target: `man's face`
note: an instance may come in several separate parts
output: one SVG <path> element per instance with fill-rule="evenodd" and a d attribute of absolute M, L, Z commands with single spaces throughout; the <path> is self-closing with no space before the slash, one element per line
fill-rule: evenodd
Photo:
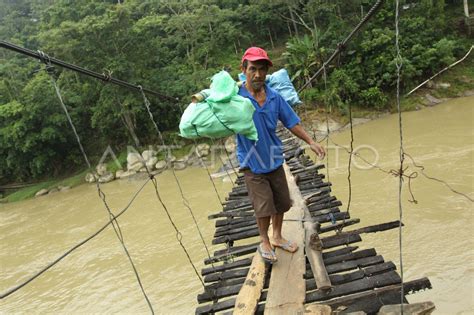
<path fill-rule="evenodd" d="M 267 73 L 268 73 L 268 65 L 266 61 L 262 60 L 263 61 L 248 61 L 246 69 L 242 68 L 242 72 L 245 74 L 248 85 L 255 91 L 261 90 L 264 85 Z"/>

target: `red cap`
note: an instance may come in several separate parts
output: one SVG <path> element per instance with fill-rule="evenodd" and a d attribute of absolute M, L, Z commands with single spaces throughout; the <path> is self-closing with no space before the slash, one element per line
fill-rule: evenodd
<path fill-rule="evenodd" d="M 266 60 L 269 64 L 270 66 L 274 66 L 273 65 L 267 54 L 267 53 L 264 49 L 257 47 L 249 47 L 245 52 L 242 58 L 242 63 L 243 65 L 244 60 L 253 61 L 262 60 Z"/>

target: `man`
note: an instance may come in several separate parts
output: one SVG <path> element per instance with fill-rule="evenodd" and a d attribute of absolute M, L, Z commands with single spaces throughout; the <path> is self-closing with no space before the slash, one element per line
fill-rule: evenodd
<path fill-rule="evenodd" d="M 300 124 L 300 119 L 286 101 L 275 91 L 266 85 L 265 81 L 268 70 L 272 63 L 264 49 L 257 47 L 248 48 L 242 58 L 241 69 L 247 80 L 241 86 L 238 94 L 250 99 L 255 108 L 253 118 L 258 134 L 258 141 L 252 141 L 241 135 L 237 135 L 237 154 L 240 166 L 244 171 L 245 180 L 251 201 L 253 206 L 261 240 L 258 250 L 262 257 L 267 262 L 272 263 L 278 261 L 273 247 L 278 247 L 292 253 L 298 250 L 298 245 L 282 236 L 282 226 L 285 212 L 289 210 L 292 204 L 283 167 L 282 143 L 276 134 L 278 120 L 296 136 L 306 142 L 319 158 L 323 158 L 325 154 L 324 148 L 313 140 L 305 131 Z M 271 220 L 273 227 L 273 236 L 271 240 L 267 234 Z"/>

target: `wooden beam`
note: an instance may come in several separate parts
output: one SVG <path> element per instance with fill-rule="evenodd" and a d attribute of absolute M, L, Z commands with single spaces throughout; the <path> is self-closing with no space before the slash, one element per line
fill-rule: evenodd
<path fill-rule="evenodd" d="M 288 166 L 284 165 L 285 172 L 287 179 L 290 192 L 290 196 L 294 203 L 291 209 L 285 215 L 286 219 L 297 220 L 295 221 L 283 221 L 283 234 L 297 244 L 300 248 L 294 253 L 290 253 L 277 248 L 277 252 L 278 262 L 273 265 L 265 308 L 265 314 L 294 314 L 304 311 L 305 287 L 305 280 L 302 278 L 305 273 L 304 238 L 304 231 L 302 221 L 304 217 L 304 201 L 293 176 L 290 171 Z"/>
<path fill-rule="evenodd" d="M 263 260 L 260 255 L 256 253 L 253 258 L 251 267 L 244 283 L 236 299 L 234 310 L 233 314 L 239 315 L 248 314 L 253 314 L 257 308 L 257 305 L 264 285 L 266 272 L 267 269 Z"/>
<path fill-rule="evenodd" d="M 322 245 L 320 240 L 314 223 L 309 222 L 305 222 L 304 225 L 306 234 L 305 237 L 305 247 L 306 255 L 310 263 L 313 274 L 316 282 L 317 288 L 323 290 L 327 290 L 331 288 L 331 282 L 328 274 L 326 270 L 322 255 Z M 306 208 L 305 214 L 307 219 L 311 217 L 311 216 Z"/>

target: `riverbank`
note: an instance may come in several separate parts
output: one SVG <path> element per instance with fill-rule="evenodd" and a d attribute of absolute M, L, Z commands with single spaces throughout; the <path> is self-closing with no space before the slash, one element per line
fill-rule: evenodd
<path fill-rule="evenodd" d="M 401 111 L 413 111 L 438 105 L 449 99 L 474 95 L 474 56 L 471 56 L 462 63 L 437 77 L 408 97 L 401 97 Z M 82 170 L 66 178 L 52 179 L 20 189 L 0 199 L 0 203 L 15 202 L 35 197 L 38 192 L 42 190 L 49 194 L 61 192 L 86 183 L 84 179 L 88 171 Z M 323 135 L 326 130 L 326 114 L 325 109 L 314 104 L 308 104 L 297 109 L 307 129 Z M 384 111 L 377 111 L 353 105 L 353 125 L 361 124 L 388 115 L 397 111 L 395 100 L 391 100 L 389 108 Z M 349 117 L 340 112 L 335 110 L 328 114 L 330 132 L 336 132 L 344 130 L 349 127 Z M 179 160 L 186 156 L 192 146 L 188 144 L 176 149 L 171 150 L 171 154 Z M 121 165 L 127 165 L 127 152 L 122 152 L 116 157 Z M 107 164 L 107 169 L 113 173 L 120 169 L 114 160 Z"/>

